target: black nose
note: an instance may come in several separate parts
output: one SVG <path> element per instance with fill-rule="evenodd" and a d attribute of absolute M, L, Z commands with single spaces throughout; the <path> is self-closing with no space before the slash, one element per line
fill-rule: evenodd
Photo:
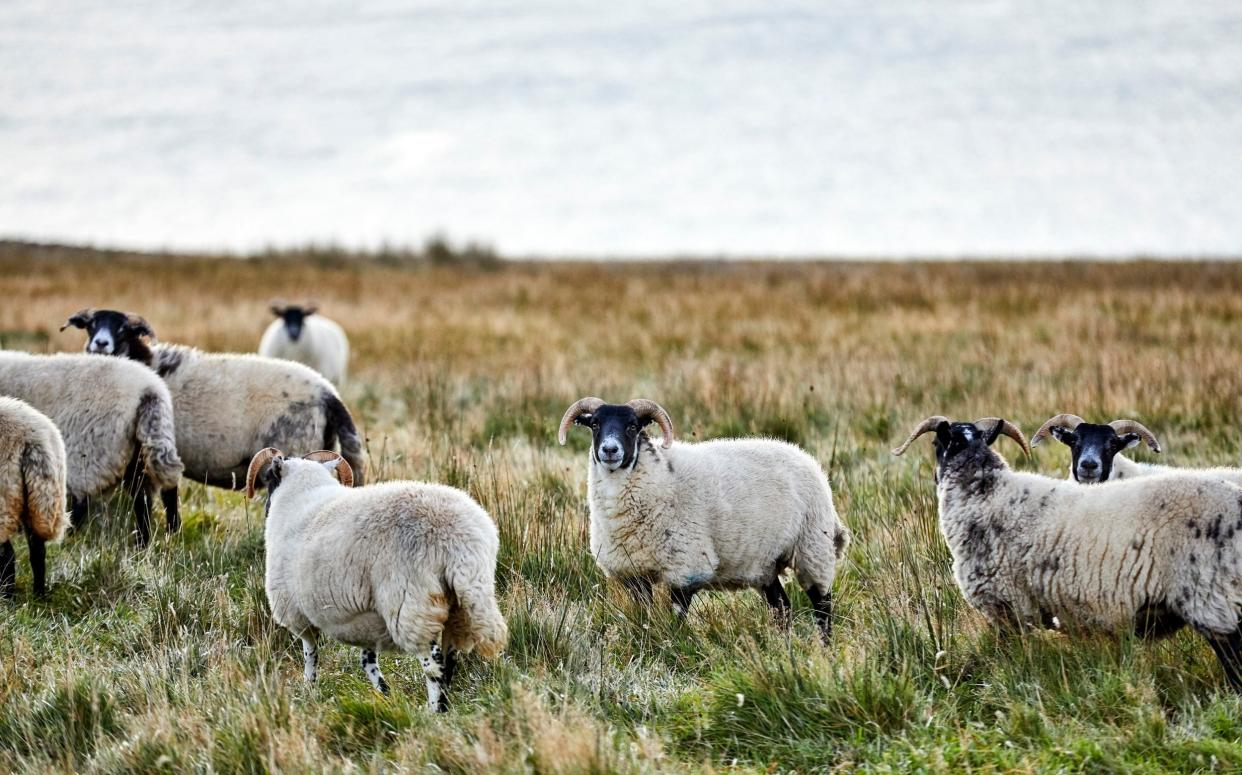
<path fill-rule="evenodd" d="M 601 451 L 607 456 L 615 455 L 619 450 L 619 446 L 614 443 L 608 443 L 601 446 Z"/>
<path fill-rule="evenodd" d="M 1085 470 L 1090 471 L 1096 470 L 1099 466 L 1098 462 L 1091 460 L 1081 461 L 1080 467 Z"/>
<path fill-rule="evenodd" d="M 102 347 L 106 344 L 106 340 L 102 339 L 96 339 L 94 343 L 97 347 Z"/>

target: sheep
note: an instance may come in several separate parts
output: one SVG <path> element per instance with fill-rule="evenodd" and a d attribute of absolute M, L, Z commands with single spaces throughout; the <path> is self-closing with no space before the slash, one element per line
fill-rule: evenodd
<path fill-rule="evenodd" d="M 61 433 L 50 419 L 24 402 L 7 396 L 0 396 L 0 594 L 10 598 L 16 595 L 16 565 L 12 539 L 20 530 L 26 533 L 35 595 L 46 593 L 45 566 L 45 542 L 60 540 L 68 525 L 66 509 L 66 453 Z"/>
<path fill-rule="evenodd" d="M 570 406 L 559 424 L 558 441 L 565 445 L 570 425 L 589 427 L 593 436 L 589 454 L 590 550 L 606 576 L 620 580 L 637 600 L 649 602 L 655 581 L 668 585 L 675 613 L 683 618 L 699 589 L 760 589 L 777 621 L 787 626 L 791 607 L 780 578 L 783 571 L 791 569 L 810 599 L 823 642 L 830 642 L 832 626 L 832 588 L 837 563 L 848 545 L 850 534 L 837 515 L 829 483 L 817 461 L 796 446 L 772 439 L 726 439 L 695 443 L 674 442 L 673 425 L 666 411 L 652 400 L 640 399 L 613 406 L 596 397 L 584 397 Z M 664 434 L 660 450 L 653 444 L 643 429 L 656 421 Z"/>
<path fill-rule="evenodd" d="M 1242 486 L 1242 469 L 1230 467 L 1182 468 L 1133 461 L 1118 453 L 1145 441 L 1153 452 L 1160 453 L 1162 449 L 1157 439 L 1146 427 L 1134 420 L 1115 420 L 1107 424 L 1086 423 L 1081 417 L 1071 414 L 1058 414 L 1047 421 L 1030 438 L 1030 446 L 1035 447 L 1050 435 L 1071 448 L 1070 478 L 1085 484 L 1133 478 L 1163 473 L 1195 473 L 1225 480 Z"/>
<path fill-rule="evenodd" d="M 0 393 L 21 399 L 50 418 L 62 433 L 67 455 L 67 492 L 72 502 L 73 524 L 80 524 L 85 516 L 89 500 L 123 483 L 133 497 L 138 544 L 145 545 L 149 542 L 151 504 L 155 489 L 173 493 L 164 499 L 168 532 L 179 530 L 180 522 L 176 490 L 184 466 L 176 450 L 173 404 L 167 386 L 151 370 L 127 361 L 68 354 L 40 355 L 6 351 L 0 353 Z"/>
<path fill-rule="evenodd" d="M 940 527 L 953 557 L 953 575 L 967 602 L 1004 630 L 1051 624 L 1115 633 L 1132 627 L 1139 635 L 1152 638 L 1166 636 L 1189 624 L 1208 641 L 1223 667 L 1230 687 L 1242 692 L 1242 487 L 1208 477 L 1170 473 L 1085 487 L 1066 480 L 1013 471 L 990 446 L 1002 433 L 1016 441 L 1029 457 L 1029 447 L 1016 425 L 995 417 L 955 423 L 940 415 L 925 419 L 892 454 L 900 455 L 922 434 L 935 433 L 936 474 Z"/>
<path fill-rule="evenodd" d="M 139 315 L 111 310 L 83 309 L 70 317 L 61 330 L 73 326 L 87 330 L 86 352 L 126 357 L 153 368 L 169 387 L 176 415 L 177 447 L 186 464 L 186 476 L 209 485 L 230 489 L 241 488 L 253 452 L 272 445 L 302 453 L 338 445 L 360 484 L 363 480 L 365 461 L 362 444 L 352 418 L 333 386 L 313 370 L 301 364 L 249 354 L 207 353 L 185 345 L 157 344 L 149 347 L 142 337 L 155 338 L 153 327 Z"/>
<path fill-rule="evenodd" d="M 507 641 L 507 625 L 496 604 L 493 581 L 500 538 L 492 518 L 466 493 L 444 485 L 399 480 L 349 490 L 353 475 L 347 462 L 334 452 L 320 451 L 299 459 L 269 447 L 253 456 L 246 477 L 247 496 L 253 499 L 259 479 L 266 483 L 266 591 L 274 620 L 302 639 L 305 680 L 314 683 L 317 671 L 317 641 L 320 633 L 362 648 L 362 668 L 375 689 L 385 694 L 389 689 L 378 667 L 376 651 L 394 648 L 419 655 L 425 675 L 430 710 L 447 710 L 447 692 L 454 670 L 456 653 L 477 649 L 484 657 L 495 657 Z"/>
<path fill-rule="evenodd" d="M 263 356 L 290 360 L 304 364 L 314 369 L 335 385 L 340 386 L 345 382 L 350 349 L 348 339 L 342 327 L 332 320 L 316 314 L 317 306 L 312 303 L 303 306 L 274 304 L 269 309 L 278 318 L 269 325 L 261 338 L 258 353 Z"/>

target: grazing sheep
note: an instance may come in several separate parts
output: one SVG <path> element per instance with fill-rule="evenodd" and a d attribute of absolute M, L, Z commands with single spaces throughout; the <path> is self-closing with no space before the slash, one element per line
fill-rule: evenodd
<path fill-rule="evenodd" d="M 187 477 L 214 486 L 238 490 L 244 483 L 247 466 L 255 450 L 275 445 L 299 454 L 334 446 L 337 442 L 360 483 L 364 478 L 365 459 L 360 439 L 351 416 L 332 385 L 305 365 L 253 355 L 208 353 L 182 345 L 159 344 L 149 347 L 142 337 L 154 337 L 154 331 L 144 318 L 124 312 L 84 309 L 69 318 L 62 330 L 72 325 L 88 331 L 86 352 L 121 356 L 153 367 L 171 392 L 177 425 L 177 447 L 185 463 Z"/>
<path fill-rule="evenodd" d="M 1030 454 L 1024 438 L 1015 425 L 997 418 L 955 423 L 940 415 L 925 419 L 893 454 L 900 455 L 921 435 L 934 432 L 940 527 L 952 554 L 954 576 L 967 601 L 996 624 L 1006 627 L 1047 624 L 1055 620 L 1070 626 L 1109 631 L 1132 629 L 1149 638 L 1168 635 L 1188 624 L 1205 637 L 1220 660 L 1232 688 L 1242 691 L 1242 487 L 1198 475 L 1162 474 L 1086 488 L 1064 480 L 1013 471 L 990 446 L 1003 432 Z"/>
<path fill-rule="evenodd" d="M 1183 468 L 1132 461 L 1119 453 L 1136 445 L 1143 439 L 1154 453 L 1162 452 L 1155 435 L 1135 420 L 1115 420 L 1107 424 L 1086 423 L 1081 417 L 1071 414 L 1059 414 L 1046 421 L 1030 439 L 1030 446 L 1034 447 L 1051 435 L 1071 449 L 1070 477 L 1083 484 L 1126 479 L 1163 473 L 1197 473 L 1242 485 L 1242 469 L 1231 467 Z"/>
<path fill-rule="evenodd" d="M 675 610 L 683 616 L 698 589 L 760 589 L 779 622 L 787 623 L 791 605 L 779 577 L 790 568 L 811 600 L 823 640 L 831 637 L 832 587 L 837 564 L 851 536 L 837 516 L 827 478 L 816 460 L 795 446 L 771 439 L 740 439 L 674 444 L 672 422 L 664 409 L 650 400 L 639 399 L 613 406 L 590 396 L 573 403 L 563 416 L 557 438 L 564 445 L 571 424 L 589 427 L 593 435 L 589 458 L 590 549 L 606 575 L 620 579 L 637 598 L 649 599 L 653 581 L 669 585 Z M 662 449 L 654 446 L 643 429 L 655 421 L 663 431 Z"/>
<path fill-rule="evenodd" d="M 387 694 L 387 686 L 377 664 L 376 651 L 394 648 L 419 655 L 426 677 L 430 709 L 447 710 L 447 692 L 454 669 L 456 653 L 476 649 L 487 658 L 496 655 L 504 646 L 508 630 L 494 598 L 494 575 L 499 542 L 496 526 L 488 514 L 463 491 L 442 485 L 402 481 L 349 489 L 353 479 L 348 463 L 334 452 L 320 451 L 303 459 L 286 456 L 272 447 L 255 454 L 246 477 L 249 498 L 260 480 L 267 484 L 266 589 L 274 619 L 303 640 L 305 680 L 316 680 L 318 635 L 322 634 L 362 648 L 362 668 L 376 689 Z"/>
<path fill-rule="evenodd" d="M 15 596 L 15 556 L 11 539 L 21 531 L 26 533 L 35 594 L 46 592 L 45 567 L 45 541 L 59 541 L 68 525 L 66 509 L 66 454 L 62 436 L 51 420 L 21 400 L 0 395 L 0 593 L 7 597 Z"/>
<path fill-rule="evenodd" d="M 316 314 L 317 308 L 313 303 L 301 306 L 273 304 L 270 309 L 278 319 L 272 322 L 262 336 L 258 352 L 265 357 L 285 359 L 301 363 L 313 368 L 332 383 L 339 386 L 345 382 L 349 355 L 349 342 L 344 330 L 334 321 Z"/>
<path fill-rule="evenodd" d="M 79 525 L 86 513 L 88 501 L 123 482 L 133 497 L 138 542 L 145 545 L 149 541 L 151 504 L 154 488 L 172 492 L 164 501 L 169 532 L 176 531 L 180 524 L 176 491 L 183 467 L 176 449 L 172 401 L 166 385 L 150 370 L 130 361 L 64 354 L 44 356 L 0 351 L 0 394 L 17 397 L 49 417 L 61 432 L 67 452 L 67 490 L 73 504 L 73 522 Z"/>

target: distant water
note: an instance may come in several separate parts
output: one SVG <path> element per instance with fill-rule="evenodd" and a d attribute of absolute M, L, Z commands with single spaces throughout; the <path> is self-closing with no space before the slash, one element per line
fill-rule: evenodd
<path fill-rule="evenodd" d="M 240 249 L 330 241 L 357 247 L 421 242 L 432 231 L 490 242 L 506 254 L 606 255 L 693 254 L 823 255 L 1242 254 L 1242 2 L 923 2 L 919 1 L 603 3 L 508 2 L 378 3 L 359 11 L 347 2 L 5 2 L 0 3 L 0 236 L 152 247 Z"/>

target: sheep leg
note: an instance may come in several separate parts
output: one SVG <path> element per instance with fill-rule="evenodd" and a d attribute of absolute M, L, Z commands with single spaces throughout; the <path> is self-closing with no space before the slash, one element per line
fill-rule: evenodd
<path fill-rule="evenodd" d="M 363 648 L 361 656 L 361 667 L 375 689 L 381 693 L 387 695 L 389 691 L 388 686 L 378 666 L 376 650 Z"/>
<path fill-rule="evenodd" d="M 318 634 L 312 630 L 302 634 L 301 636 L 304 660 L 304 680 L 308 683 L 314 683 L 317 679 L 318 654 L 317 647 L 317 638 Z"/>
<path fill-rule="evenodd" d="M 639 604 L 646 605 L 651 605 L 653 601 L 653 586 L 651 580 L 645 577 L 637 576 L 622 578 L 621 583 L 634 601 Z"/>
<path fill-rule="evenodd" d="M 29 561 L 31 566 L 33 579 L 33 590 L 35 595 L 42 596 L 46 594 L 46 549 L 44 540 L 27 527 L 26 532 L 29 554 Z"/>
<path fill-rule="evenodd" d="M 684 618 L 688 613 L 692 599 L 697 590 L 687 587 L 671 587 L 670 592 L 672 607 L 679 620 Z"/>
<path fill-rule="evenodd" d="M 16 594 L 16 557 L 11 541 L 6 541 L 0 545 L 0 595 L 6 598 L 13 598 Z"/>
<path fill-rule="evenodd" d="M 783 629 L 788 629 L 791 618 L 791 602 L 778 576 L 761 589 L 773 618 L 777 625 Z"/>
<path fill-rule="evenodd" d="M 88 501 L 85 497 L 81 499 L 71 499 L 71 523 L 75 528 L 81 527 L 86 520 L 88 513 Z"/>
<path fill-rule="evenodd" d="M 428 698 L 428 709 L 434 712 L 446 712 L 448 708 L 447 692 L 455 666 L 455 660 L 452 652 L 444 653 L 439 644 L 433 641 L 430 646 L 428 655 L 421 655 L 420 660 L 424 669 Z"/>
<path fill-rule="evenodd" d="M 812 604 L 816 622 L 819 628 L 822 639 L 826 646 L 831 642 L 833 627 L 833 605 L 832 594 L 830 590 L 825 590 L 818 585 L 812 585 L 804 588 Z"/>
<path fill-rule="evenodd" d="M 133 504 L 137 534 L 137 546 L 144 547 L 149 544 L 150 536 L 151 495 L 145 487 L 139 486 L 133 492 Z"/>
<path fill-rule="evenodd" d="M 161 490 L 161 500 L 165 511 L 167 528 L 169 533 L 175 533 L 180 529 L 181 523 L 179 511 L 179 496 L 177 487 Z"/>
<path fill-rule="evenodd" d="M 1237 692 L 1242 692 L 1242 632 L 1236 630 L 1226 635 L 1203 632 L 1222 666 L 1231 689 Z"/>

